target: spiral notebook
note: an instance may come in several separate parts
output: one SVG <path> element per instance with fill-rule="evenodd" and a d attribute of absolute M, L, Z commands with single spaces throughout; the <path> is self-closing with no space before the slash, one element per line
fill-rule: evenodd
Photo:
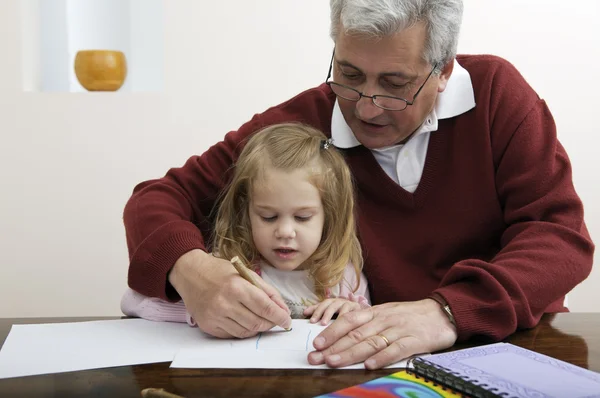
<path fill-rule="evenodd" d="M 463 396 L 479 398 L 505 397 L 530 398 L 600 398 L 600 374 L 508 343 L 498 343 L 428 356 L 411 360 L 408 369 L 352 387 L 321 396 L 326 398 L 371 397 L 459 397 Z"/>

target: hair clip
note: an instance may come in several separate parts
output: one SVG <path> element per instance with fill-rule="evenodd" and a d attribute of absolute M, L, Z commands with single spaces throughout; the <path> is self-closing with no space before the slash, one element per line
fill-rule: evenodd
<path fill-rule="evenodd" d="M 327 150 L 333 143 L 333 139 L 331 138 L 329 138 L 329 139 L 321 141 L 321 148 Z"/>

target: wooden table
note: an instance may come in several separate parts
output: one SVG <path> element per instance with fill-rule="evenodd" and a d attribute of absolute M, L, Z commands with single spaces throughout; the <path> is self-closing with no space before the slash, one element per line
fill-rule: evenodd
<path fill-rule="evenodd" d="M 0 397 L 63 397 L 140 397 L 140 391 L 147 387 L 163 388 L 170 392 L 190 398 L 197 397 L 312 397 L 390 374 L 391 370 L 368 371 L 364 370 L 319 370 L 191 369 L 169 369 L 169 363 L 161 363 L 26 377 L 0 380 Z M 600 373 L 600 313 L 563 313 L 545 316 L 539 326 L 534 329 L 516 333 L 506 341 L 571 363 Z M 99 318 L 53 318 L 49 319 L 0 319 L 0 343 L 3 344 L 12 324 L 52 322 L 67 322 L 103 319 Z M 477 345 L 473 343 L 460 345 L 453 348 Z"/>

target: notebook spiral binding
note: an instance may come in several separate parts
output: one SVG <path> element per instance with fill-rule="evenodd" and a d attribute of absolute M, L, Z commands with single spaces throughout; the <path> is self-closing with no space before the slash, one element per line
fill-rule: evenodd
<path fill-rule="evenodd" d="M 433 381 L 444 387 L 450 389 L 467 397 L 478 398 L 508 398 L 505 394 L 501 393 L 495 389 L 485 389 L 486 385 L 480 383 L 474 379 L 469 379 L 462 377 L 448 369 L 432 363 L 422 358 L 413 358 L 408 361 L 408 368 L 407 372 L 412 372 L 416 376 L 420 376 L 427 380 Z"/>

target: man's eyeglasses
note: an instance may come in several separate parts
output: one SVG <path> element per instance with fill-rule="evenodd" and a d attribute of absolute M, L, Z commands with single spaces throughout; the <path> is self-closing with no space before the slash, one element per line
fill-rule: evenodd
<path fill-rule="evenodd" d="M 411 101 L 403 98 L 385 95 L 375 95 L 369 96 L 355 89 L 333 81 L 329 81 L 332 72 L 335 50 L 331 59 L 329 71 L 326 80 L 326 82 L 337 96 L 348 101 L 358 102 L 363 97 L 371 99 L 374 105 L 385 110 L 394 111 L 401 111 L 406 109 L 409 105 L 413 105 L 415 100 L 437 67 L 437 64 L 434 65 L 431 71 L 423 83 L 416 92 Z"/>

